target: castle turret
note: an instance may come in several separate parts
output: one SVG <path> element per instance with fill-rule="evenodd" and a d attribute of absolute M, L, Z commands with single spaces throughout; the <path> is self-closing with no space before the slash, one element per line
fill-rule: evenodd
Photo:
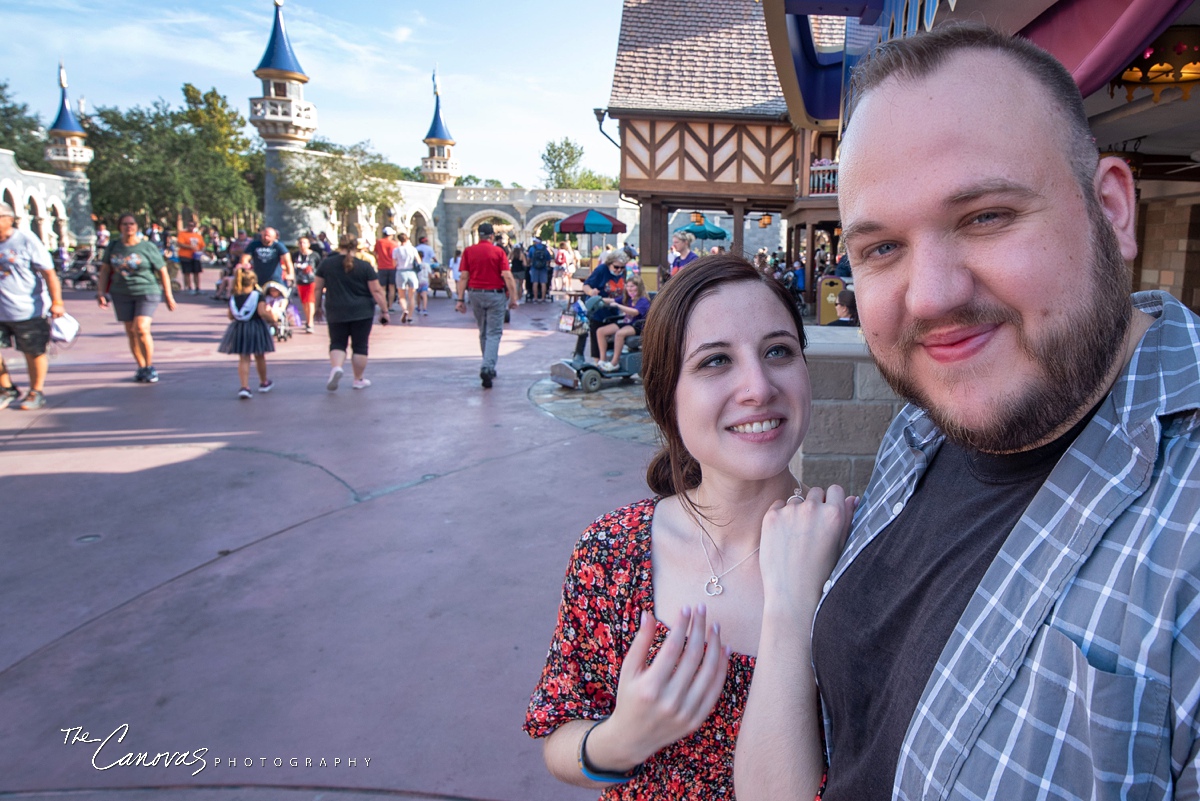
<path fill-rule="evenodd" d="M 440 106 L 440 92 L 435 68 L 433 75 L 433 82 L 435 102 L 434 116 L 429 130 L 423 141 L 428 147 L 428 156 L 422 158 L 421 171 L 427 182 L 449 186 L 453 186 L 462 173 L 459 165 L 452 155 L 452 148 L 456 144 L 443 119 Z"/>
<path fill-rule="evenodd" d="M 86 145 L 87 134 L 77 119 L 71 108 L 67 92 L 67 80 L 64 66 L 60 61 L 59 78 L 61 97 L 58 114 L 48 133 L 49 142 L 45 151 L 45 157 L 55 171 L 61 175 L 69 175 L 84 172 L 94 156 L 94 151 Z"/>
<path fill-rule="evenodd" d="M 265 52 L 254 73 L 262 82 L 262 97 L 251 99 L 250 121 L 256 128 L 269 149 L 301 149 L 312 137 L 317 127 L 317 115 L 314 105 L 303 99 L 303 86 L 309 79 L 302 69 L 293 51 L 285 29 L 282 11 L 283 0 L 275 0 L 275 13 L 273 29 Z"/>

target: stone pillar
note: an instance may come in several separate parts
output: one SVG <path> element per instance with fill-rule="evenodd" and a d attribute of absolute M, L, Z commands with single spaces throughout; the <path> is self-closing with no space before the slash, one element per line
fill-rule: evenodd
<path fill-rule="evenodd" d="M 1141 290 L 1164 290 L 1179 299 L 1194 311 L 1200 311 L 1200 206 L 1192 199 L 1165 199 L 1151 201 L 1142 205 L 1141 213 L 1145 221 L 1138 262 L 1139 274 L 1134 275 L 1134 287 Z"/>

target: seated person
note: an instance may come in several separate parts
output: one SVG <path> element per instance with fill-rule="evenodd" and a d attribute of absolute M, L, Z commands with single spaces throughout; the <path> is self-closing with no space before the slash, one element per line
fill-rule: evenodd
<path fill-rule="evenodd" d="M 233 286 L 234 277 L 236 269 L 243 267 L 252 268 L 250 253 L 243 253 L 238 257 L 237 264 L 223 270 L 222 275 L 218 282 L 213 298 L 216 300 L 226 300 L 230 299 Z"/>
<path fill-rule="evenodd" d="M 288 309 L 288 288 L 283 284 L 276 281 L 268 281 L 263 288 L 263 299 L 271 316 L 268 322 L 277 325 L 283 321 Z M 271 333 L 275 333 L 274 328 Z"/>
<path fill-rule="evenodd" d="M 624 315 L 619 321 L 605 325 L 597 330 L 596 337 L 601 358 L 598 364 L 601 370 L 610 371 L 618 369 L 622 350 L 626 339 L 630 336 L 640 335 L 650 306 L 650 300 L 646 295 L 644 285 L 640 277 L 631 277 L 626 280 L 625 287 L 626 295 L 619 302 L 614 299 L 605 299 L 605 303 L 618 310 Z M 602 360 L 607 353 L 609 337 L 613 337 L 613 355 L 611 361 Z"/>
<path fill-rule="evenodd" d="M 624 293 L 626 269 L 629 256 L 622 250 L 610 252 L 585 281 L 583 287 L 583 292 L 587 298 L 585 302 L 589 324 L 589 335 L 592 358 L 599 361 L 606 355 L 600 352 L 596 338 L 597 329 L 617 320 L 622 314 L 603 300 L 611 298 L 618 298 Z M 583 357 L 584 340 L 581 334 L 575 350 L 575 360 L 580 361 Z"/>

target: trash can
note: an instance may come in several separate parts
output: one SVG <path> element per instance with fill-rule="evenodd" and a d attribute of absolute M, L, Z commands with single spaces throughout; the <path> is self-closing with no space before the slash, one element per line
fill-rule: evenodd
<path fill-rule="evenodd" d="M 825 276 L 819 281 L 817 293 L 818 311 L 818 325 L 826 325 L 838 319 L 836 308 L 838 294 L 845 289 L 845 282 L 840 278 L 832 276 Z"/>

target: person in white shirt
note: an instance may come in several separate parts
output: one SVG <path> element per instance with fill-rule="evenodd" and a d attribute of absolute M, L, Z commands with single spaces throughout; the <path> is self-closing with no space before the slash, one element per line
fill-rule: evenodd
<path fill-rule="evenodd" d="M 417 272 L 420 253 L 411 243 L 407 234 L 401 232 L 398 236 L 399 245 L 393 250 L 393 256 L 397 271 L 396 276 L 397 292 L 402 312 L 401 323 L 410 323 L 416 311 L 416 294 L 419 282 Z"/>

